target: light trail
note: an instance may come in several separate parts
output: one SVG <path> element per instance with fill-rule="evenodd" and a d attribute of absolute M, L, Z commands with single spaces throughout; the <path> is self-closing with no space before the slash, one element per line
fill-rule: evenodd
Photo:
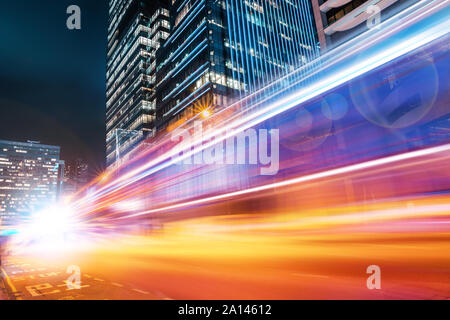
<path fill-rule="evenodd" d="M 361 222 L 374 224 L 381 222 L 387 225 L 392 221 L 409 219 L 442 217 L 443 221 L 427 221 L 429 222 L 420 221 L 420 223 L 435 223 L 450 227 L 450 222 L 448 219 L 450 212 L 450 204 L 438 203 L 407 207 L 381 208 L 366 210 L 365 211 L 360 208 L 351 210 L 347 209 L 350 212 L 322 216 L 316 212 L 303 212 L 304 216 L 292 218 L 282 222 L 278 221 L 258 221 L 258 223 L 241 223 L 234 225 L 223 225 L 212 222 L 208 224 L 204 223 L 201 229 L 209 233 L 221 232 L 225 233 L 272 230 L 277 230 L 281 232 L 290 230 L 294 231 L 307 230 L 312 227 L 319 228 L 324 228 L 342 225 L 360 224 Z M 192 226 L 192 230 L 199 231 L 199 229 Z"/>
<path fill-rule="evenodd" d="M 221 135 L 220 139 L 206 143 L 192 151 L 186 152 L 180 157 L 178 147 L 121 176 L 115 180 L 97 190 L 90 195 L 75 202 L 75 206 L 100 198 L 113 192 L 117 192 L 129 186 L 146 177 L 173 165 L 220 142 L 232 137 L 273 117 L 289 110 L 324 93 L 402 56 L 428 44 L 448 34 L 450 27 L 450 21 L 445 14 L 431 25 L 423 25 L 406 37 L 396 41 L 388 46 L 382 46 L 375 52 L 371 52 L 366 56 L 361 56 L 356 63 L 353 58 L 350 65 L 345 64 L 339 65 L 339 70 L 320 81 L 316 82 L 297 92 L 253 113 L 217 128 L 213 131 L 205 132 L 204 140 L 210 139 L 214 136 Z M 448 1 L 441 2 L 437 1 L 429 4 L 430 6 L 409 19 L 392 30 L 398 32 L 407 25 L 419 22 L 431 14 L 447 9 Z M 198 140 L 186 145 L 181 149 L 188 149 L 197 145 Z M 378 37 L 385 39 L 383 32 L 379 32 Z M 361 48 L 360 47 L 352 54 L 357 55 Z"/>
<path fill-rule="evenodd" d="M 130 215 L 118 218 L 120 220 L 149 214 L 156 213 L 193 206 L 226 199 L 240 196 L 288 186 L 340 175 L 384 165 L 391 164 L 402 161 L 416 158 L 450 151 L 450 144 L 422 150 L 420 150 L 366 162 L 326 171 L 296 178 L 280 182 L 257 187 L 239 191 L 192 201 L 156 209 L 150 210 L 137 214 Z"/>

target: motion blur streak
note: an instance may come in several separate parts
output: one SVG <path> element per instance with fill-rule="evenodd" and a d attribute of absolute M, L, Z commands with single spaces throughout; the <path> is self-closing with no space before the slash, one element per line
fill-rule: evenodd
<path fill-rule="evenodd" d="M 320 179 L 348 173 L 355 171 L 367 169 L 378 166 L 390 164 L 404 160 L 411 160 L 422 156 L 429 155 L 446 151 L 450 151 L 450 145 L 446 145 L 442 146 L 413 152 L 376 160 L 368 162 L 318 173 L 289 180 L 272 184 L 266 185 L 260 187 L 248 189 L 236 192 L 189 202 L 183 203 L 176 205 L 152 210 L 128 216 L 125 216 L 120 219 L 124 219 L 134 217 L 141 215 L 160 212 L 164 212 L 169 210 L 192 206 L 214 201 L 221 200 L 247 194 L 259 192 L 272 189 L 284 187 L 291 185 Z"/>
<path fill-rule="evenodd" d="M 29 265 L 80 266 L 86 286 L 76 293 L 76 298 L 209 299 L 424 299 L 448 299 L 450 295 L 450 68 L 449 44 L 450 15 L 447 1 L 423 1 L 383 24 L 381 30 L 372 30 L 309 65 L 311 73 L 303 79 L 295 72 L 250 96 L 202 119 L 205 143 L 171 140 L 172 132 L 164 132 L 133 152 L 121 165 L 105 173 L 92 183 L 69 204 L 77 219 L 75 237 L 64 239 L 68 246 L 64 254 L 46 255 L 35 248 L 39 243 L 27 246 L 17 244 L 22 253 L 11 257 L 11 263 Z M 201 154 L 217 142 L 249 129 L 278 129 L 280 133 L 279 172 L 272 176 L 261 176 L 258 165 L 175 165 L 177 161 Z M 381 290 L 368 290 L 366 269 L 373 264 L 381 268 Z M 45 298 L 54 299 L 56 290 L 47 284 L 43 290 Z M 13 284 L 19 289 L 21 283 L 26 293 L 31 280 L 25 277 Z M 175 130 L 193 130 L 194 121 L 187 121 Z M 218 140 L 209 139 L 217 133 L 223 133 Z"/>
<path fill-rule="evenodd" d="M 186 153 L 181 157 L 172 158 L 178 155 L 178 150 L 172 150 L 157 158 L 147 162 L 143 165 L 119 177 L 110 183 L 91 194 L 89 200 L 95 200 L 114 191 L 119 191 L 128 186 L 139 181 L 147 176 L 171 166 L 181 160 L 191 156 L 195 153 L 204 150 L 218 142 L 234 136 L 271 118 L 318 96 L 363 74 L 431 42 L 447 34 L 450 29 L 450 23 L 448 19 L 448 9 L 445 3 L 433 1 L 435 5 L 430 8 L 426 7 L 419 13 L 415 12 L 415 19 L 407 21 L 408 25 L 417 20 L 437 11 L 444 7 L 445 12 L 433 17 L 434 19 L 431 24 L 422 25 L 418 23 L 414 32 L 408 32 L 401 39 L 388 39 L 387 43 L 382 42 L 367 52 L 359 52 L 363 49 L 366 49 L 365 45 L 352 50 L 352 55 L 347 57 L 346 63 L 330 59 L 327 67 L 333 71 L 326 70 L 324 79 L 316 80 L 306 88 L 302 89 L 287 97 L 280 97 L 275 103 L 271 103 L 267 106 L 248 115 L 240 117 L 230 124 L 228 118 L 224 119 L 219 126 L 215 125 L 214 129 L 205 134 L 204 140 L 209 140 L 215 135 L 225 134 L 218 140 L 212 141 L 201 146 L 191 152 Z M 375 36 L 384 40 L 385 35 L 379 31 Z M 190 145 L 183 146 L 187 149 L 199 143 L 195 141 Z M 296 81 L 295 73 L 292 80 Z M 337 66 L 337 70 L 332 69 Z M 303 79 L 298 82 L 303 83 Z M 354 60 L 356 55 L 358 59 Z"/>

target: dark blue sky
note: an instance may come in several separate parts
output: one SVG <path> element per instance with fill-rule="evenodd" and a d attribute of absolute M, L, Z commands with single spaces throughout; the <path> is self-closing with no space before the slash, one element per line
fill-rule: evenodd
<path fill-rule="evenodd" d="M 62 146 L 62 159 L 85 158 L 90 162 L 93 171 L 99 170 L 104 162 L 105 112 L 105 68 L 107 17 L 107 0 L 13 0 L 0 0 L 0 139 L 15 140 L 39 140 L 44 143 Z M 73 4 L 80 6 L 82 15 L 82 30 L 68 30 L 66 26 L 67 15 L 66 8 Z"/>

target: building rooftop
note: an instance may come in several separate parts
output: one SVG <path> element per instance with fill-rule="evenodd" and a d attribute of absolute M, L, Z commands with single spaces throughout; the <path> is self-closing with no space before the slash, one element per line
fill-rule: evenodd
<path fill-rule="evenodd" d="M 1 140 L 0 138 L 0 144 L 9 145 L 19 146 L 28 147 L 42 147 L 50 149 L 60 149 L 60 146 L 58 146 L 42 144 L 40 142 L 36 141 L 32 141 L 22 142 L 15 141 Z"/>

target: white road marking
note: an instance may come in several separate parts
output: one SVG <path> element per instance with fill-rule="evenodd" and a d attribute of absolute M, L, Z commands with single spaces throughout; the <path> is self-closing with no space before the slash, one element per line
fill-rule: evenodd
<path fill-rule="evenodd" d="M 153 291 L 158 295 L 164 300 L 174 300 L 161 292 L 157 290 Z"/>
<path fill-rule="evenodd" d="M 137 289 L 132 289 L 133 291 L 143 294 L 148 295 L 149 293 L 148 292 Z"/>
<path fill-rule="evenodd" d="M 115 282 L 111 283 L 113 286 L 119 287 L 123 287 L 123 285 L 118 283 L 113 283 Z"/>

